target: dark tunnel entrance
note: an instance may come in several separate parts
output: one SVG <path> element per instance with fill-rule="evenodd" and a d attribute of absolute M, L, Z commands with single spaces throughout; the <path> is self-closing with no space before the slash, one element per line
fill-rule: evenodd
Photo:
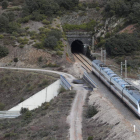
<path fill-rule="evenodd" d="M 84 46 L 83 42 L 79 40 L 76 40 L 72 42 L 71 47 L 71 52 L 74 53 L 80 53 L 84 54 Z"/>

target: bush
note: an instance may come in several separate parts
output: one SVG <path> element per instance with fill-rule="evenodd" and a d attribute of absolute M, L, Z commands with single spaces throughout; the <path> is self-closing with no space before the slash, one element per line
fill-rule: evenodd
<path fill-rule="evenodd" d="M 63 55 L 63 52 L 59 51 L 58 50 L 56 54 L 58 55 L 61 56 Z"/>
<path fill-rule="evenodd" d="M 87 23 L 86 23 L 79 25 L 77 25 L 65 24 L 64 23 L 63 28 L 65 32 L 69 31 L 78 30 L 90 31 L 94 32 L 95 24 L 96 26 L 96 21 L 92 20 L 90 21 Z"/>
<path fill-rule="evenodd" d="M 32 116 L 32 112 L 28 110 L 24 113 L 24 120 L 27 120 L 31 118 Z"/>
<path fill-rule="evenodd" d="M 61 87 L 58 92 L 60 93 L 58 94 L 65 92 L 66 90 L 62 85 Z"/>
<path fill-rule="evenodd" d="M 44 43 L 44 47 L 47 48 L 54 49 L 57 45 L 57 41 L 58 41 L 56 37 L 54 36 L 49 36 L 49 37 L 45 39 Z"/>
<path fill-rule="evenodd" d="M 22 107 L 20 111 L 21 114 L 24 114 L 28 111 L 30 110 L 28 108 L 24 108 Z"/>
<path fill-rule="evenodd" d="M 15 14 L 12 12 L 8 12 L 7 15 L 9 19 L 10 23 L 12 20 L 13 22 L 15 18 Z"/>
<path fill-rule="evenodd" d="M 7 48 L 2 46 L 0 46 L 0 58 L 7 56 L 9 52 Z"/>
<path fill-rule="evenodd" d="M 7 8 L 9 4 L 8 5 L 8 1 L 4 0 L 2 3 L 2 8 L 5 9 Z"/>
<path fill-rule="evenodd" d="M 32 46 L 38 49 L 43 49 L 43 47 L 42 43 L 36 43 Z"/>
<path fill-rule="evenodd" d="M 139 39 L 137 35 L 135 34 L 136 35 L 124 33 L 123 34 L 119 34 L 107 40 L 105 44 L 106 52 L 107 50 L 108 55 L 113 56 L 129 55 L 130 54 L 134 51 L 140 50 L 140 42 L 138 41 Z"/>
<path fill-rule="evenodd" d="M 21 26 L 19 23 L 15 22 L 11 22 L 8 24 L 7 31 L 8 33 L 17 32 Z"/>
<path fill-rule="evenodd" d="M 49 21 L 45 19 L 42 21 L 42 23 L 47 25 L 50 24 L 50 21 Z"/>
<path fill-rule="evenodd" d="M 18 58 L 14 58 L 13 62 L 14 61 L 16 64 L 18 62 Z"/>
<path fill-rule="evenodd" d="M 2 103 L 0 103 L 0 110 L 3 110 L 5 107 L 6 106 Z"/>
<path fill-rule="evenodd" d="M 93 136 L 89 136 L 87 140 L 93 140 Z"/>
<path fill-rule="evenodd" d="M 26 16 L 26 17 L 18 19 L 18 22 L 21 23 L 28 23 L 31 17 L 32 16 Z"/>
<path fill-rule="evenodd" d="M 43 60 L 42 61 L 42 57 L 41 55 L 38 59 L 38 62 L 42 62 Z"/>
<path fill-rule="evenodd" d="M 58 39 L 59 41 L 62 36 L 62 32 L 61 31 L 57 29 L 54 29 L 49 32 L 49 36 L 55 36 L 53 37 L 57 38 L 57 41 Z"/>
<path fill-rule="evenodd" d="M 96 7 L 96 11 L 99 11 L 101 9 L 98 7 Z"/>
<path fill-rule="evenodd" d="M 9 23 L 9 19 L 6 17 L 2 15 L 0 15 L 0 32 L 6 31 L 6 29 Z"/>
<path fill-rule="evenodd" d="M 5 37 L 2 35 L 0 35 L 0 39 L 3 39 Z"/>
<path fill-rule="evenodd" d="M 91 118 L 92 117 L 98 113 L 97 109 L 93 106 L 88 106 L 87 112 L 86 115 L 87 118 Z"/>

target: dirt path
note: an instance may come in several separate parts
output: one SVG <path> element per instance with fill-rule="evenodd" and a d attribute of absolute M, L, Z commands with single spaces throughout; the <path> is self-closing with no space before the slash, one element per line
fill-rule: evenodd
<path fill-rule="evenodd" d="M 82 119 L 83 105 L 84 105 L 87 93 L 87 91 L 81 88 L 80 90 L 80 87 L 78 91 L 77 89 L 77 93 L 73 103 L 70 115 L 68 117 L 68 121 L 70 125 L 70 140 L 83 140 L 82 135 Z"/>

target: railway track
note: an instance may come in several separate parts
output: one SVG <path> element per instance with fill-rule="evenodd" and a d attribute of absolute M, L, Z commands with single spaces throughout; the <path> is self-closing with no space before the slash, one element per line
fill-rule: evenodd
<path fill-rule="evenodd" d="M 82 66 L 87 72 L 91 72 L 92 71 L 91 64 L 84 58 L 83 57 L 83 56 L 79 54 L 73 53 L 76 58 L 82 63 Z"/>
<path fill-rule="evenodd" d="M 85 58 L 82 54 L 78 54 L 80 55 L 80 58 L 81 56 L 83 60 L 84 59 L 92 68 L 92 64 L 87 61 L 89 60 L 85 59 Z"/>

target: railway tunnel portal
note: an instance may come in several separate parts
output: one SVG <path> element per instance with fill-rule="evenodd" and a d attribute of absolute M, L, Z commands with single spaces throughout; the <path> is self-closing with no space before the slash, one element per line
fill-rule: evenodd
<path fill-rule="evenodd" d="M 89 46 L 92 47 L 93 47 L 94 42 L 94 38 L 91 33 L 87 32 L 67 32 L 66 34 L 70 47 L 72 53 L 81 53 L 85 55 L 87 55 Z"/>

